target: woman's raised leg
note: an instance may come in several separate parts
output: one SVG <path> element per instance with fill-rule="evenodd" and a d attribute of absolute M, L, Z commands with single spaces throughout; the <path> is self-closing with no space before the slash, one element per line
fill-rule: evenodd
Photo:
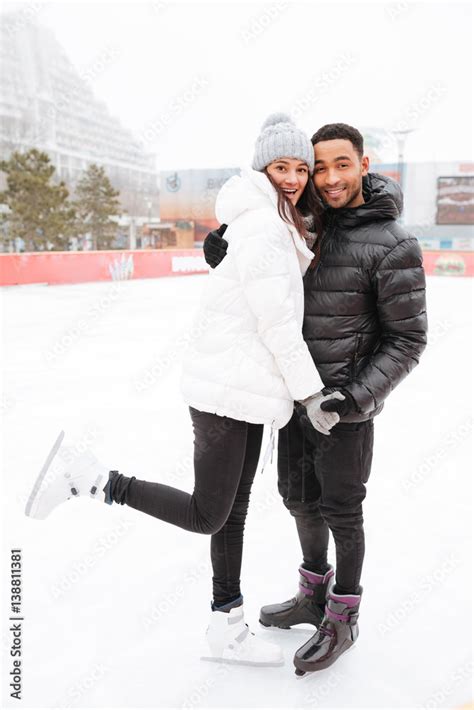
<path fill-rule="evenodd" d="M 201 412 L 190 407 L 190 411 L 194 430 L 194 464 L 195 482 L 193 494 L 163 484 L 141 480 L 114 472 L 108 483 L 108 493 L 113 502 L 126 505 L 189 531 L 205 534 L 213 534 L 222 528 L 231 511 L 240 481 L 246 451 L 247 431 L 248 423 L 205 412 Z"/>

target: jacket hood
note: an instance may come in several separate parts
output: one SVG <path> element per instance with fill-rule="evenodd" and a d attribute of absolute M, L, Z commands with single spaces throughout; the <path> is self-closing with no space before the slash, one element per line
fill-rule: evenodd
<path fill-rule="evenodd" d="M 219 222 L 229 224 L 245 211 L 265 207 L 277 206 L 277 193 L 264 173 L 247 168 L 243 168 L 240 175 L 234 175 L 222 187 L 217 196 L 215 206 L 216 217 Z"/>
<path fill-rule="evenodd" d="M 403 212 L 403 195 L 399 184 L 391 178 L 377 173 L 369 173 L 363 177 L 363 195 L 365 203 L 355 208 L 342 208 L 336 209 L 329 207 L 325 210 L 325 216 L 341 225 L 351 227 L 366 223 L 382 220 L 396 220 Z"/>
<path fill-rule="evenodd" d="M 271 208 L 277 215 L 278 201 L 277 192 L 264 173 L 247 168 L 243 168 L 240 175 L 233 175 L 223 186 L 216 197 L 215 211 L 218 222 L 229 225 L 245 211 L 264 208 Z M 303 275 L 315 254 L 308 247 L 305 240 L 298 233 L 294 226 L 287 223 L 287 227 L 297 251 L 298 259 Z M 225 238 L 229 239 L 231 235 L 227 234 Z"/>

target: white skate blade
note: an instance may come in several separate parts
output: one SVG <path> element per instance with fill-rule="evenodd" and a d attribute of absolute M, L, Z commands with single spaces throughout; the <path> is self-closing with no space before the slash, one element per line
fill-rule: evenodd
<path fill-rule="evenodd" d="M 40 490 L 43 481 L 56 454 L 60 447 L 65 435 L 65 431 L 61 431 L 57 439 L 48 455 L 44 464 L 36 480 L 25 507 L 25 515 L 33 518 L 42 519 L 34 515 L 34 511 L 32 509 Z"/>
<path fill-rule="evenodd" d="M 207 662 L 211 662 L 223 664 L 236 665 L 250 666 L 259 667 L 279 667 L 283 666 L 285 662 L 283 658 L 281 661 L 269 662 L 256 662 L 234 659 L 219 658 L 215 657 L 205 656 L 201 656 L 200 659 Z"/>

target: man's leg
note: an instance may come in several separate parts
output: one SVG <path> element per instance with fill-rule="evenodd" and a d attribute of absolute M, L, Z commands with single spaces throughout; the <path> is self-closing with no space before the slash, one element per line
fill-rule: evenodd
<path fill-rule="evenodd" d="M 365 551 L 362 506 L 366 491 L 365 486 L 370 474 L 373 446 L 373 420 L 365 422 L 351 424 L 339 423 L 331 431 L 329 448 L 315 458 L 315 472 L 321 488 L 320 510 L 331 530 L 335 541 L 337 564 L 335 585 L 331 585 L 328 591 L 324 617 L 316 633 L 295 653 L 294 662 L 297 674 L 321 670 L 329 667 L 356 642 L 359 633 L 358 620 L 362 589 L 359 583 Z"/>
<path fill-rule="evenodd" d="M 328 527 L 319 510 L 320 486 L 315 476 L 313 458 L 315 453 L 313 445 L 303 436 L 298 417 L 294 415 L 287 426 L 280 431 L 278 451 L 278 486 L 285 505 L 295 519 L 303 555 L 303 562 L 299 570 L 299 587 L 295 597 L 282 603 L 265 606 L 260 610 L 260 620 L 263 625 L 287 628 L 300 623 L 309 623 L 318 626 L 323 617 L 327 588 L 333 577 L 333 570 L 327 561 L 327 553 L 329 532 Z"/>
<path fill-rule="evenodd" d="M 319 504 L 321 493 L 320 485 L 314 470 L 314 458 L 317 454 L 315 447 L 304 435 L 298 416 L 294 414 L 288 425 L 280 431 L 278 445 L 278 487 L 284 503 L 295 520 L 302 551 L 304 569 L 324 574 L 330 567 L 327 560 L 329 528 L 320 511 Z M 326 436 L 320 435 L 320 445 L 324 448 Z"/>
<path fill-rule="evenodd" d="M 320 511 L 332 533 L 336 548 L 336 593 L 345 594 L 354 594 L 358 593 L 365 548 L 362 503 L 366 495 L 366 483 L 370 474 L 373 449 L 373 419 L 365 422 L 355 423 L 340 423 L 333 427 L 329 437 L 319 436 L 322 441 L 315 454 L 314 463 L 316 476 L 321 490 Z"/>

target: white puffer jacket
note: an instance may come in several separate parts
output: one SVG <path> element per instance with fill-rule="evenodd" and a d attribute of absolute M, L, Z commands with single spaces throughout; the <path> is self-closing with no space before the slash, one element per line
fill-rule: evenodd
<path fill-rule="evenodd" d="M 219 192 L 216 203 L 216 215 L 219 222 L 229 224 L 224 237 L 229 243 L 226 257 L 209 275 L 198 318 L 190 335 L 190 345 L 185 360 L 181 384 L 185 402 L 196 409 L 253 423 L 263 423 L 279 429 L 291 419 L 294 400 L 305 398 L 322 389 L 323 385 L 302 335 L 304 297 L 302 277 L 314 256 L 295 229 L 284 223 L 277 212 L 277 194 L 265 174 L 245 168 L 241 175 L 230 178 Z"/>

